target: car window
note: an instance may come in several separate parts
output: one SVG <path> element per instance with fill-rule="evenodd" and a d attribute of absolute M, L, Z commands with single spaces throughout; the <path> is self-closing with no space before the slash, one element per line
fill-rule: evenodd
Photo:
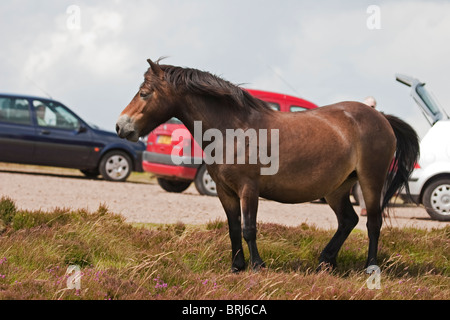
<path fill-rule="evenodd" d="M 31 119 L 28 101 L 26 99 L 18 98 L 0 97 L 0 122 L 6 122 L 20 124 L 31 125 Z"/>
<path fill-rule="evenodd" d="M 182 123 L 178 118 L 174 117 L 172 118 L 165 123 L 172 124 L 182 124 Z"/>
<path fill-rule="evenodd" d="M 293 112 L 298 112 L 307 110 L 308 109 L 303 107 L 292 105 L 290 107 L 290 111 Z"/>
<path fill-rule="evenodd" d="M 440 109 L 438 105 L 431 94 L 426 90 L 424 85 L 423 84 L 417 86 L 416 90 L 418 94 L 422 99 L 425 103 L 430 111 L 433 115 L 438 115 L 436 114 L 440 113 Z"/>
<path fill-rule="evenodd" d="M 280 109 L 280 105 L 278 103 L 266 101 L 266 102 L 269 106 L 271 108 L 274 110 L 275 110 L 279 111 Z"/>
<path fill-rule="evenodd" d="M 63 106 L 55 102 L 49 101 L 33 100 L 33 106 L 35 109 L 37 120 L 38 125 L 42 126 L 58 128 L 67 129 L 76 129 L 80 127 L 79 119 L 75 116 L 67 109 Z"/>

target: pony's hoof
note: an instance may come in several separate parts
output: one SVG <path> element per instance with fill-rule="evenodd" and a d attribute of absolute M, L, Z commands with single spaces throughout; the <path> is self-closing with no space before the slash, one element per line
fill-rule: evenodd
<path fill-rule="evenodd" d="M 261 261 L 256 262 L 252 264 L 252 270 L 257 272 L 261 270 L 266 268 L 266 267 L 265 263 L 261 260 Z"/>
<path fill-rule="evenodd" d="M 245 270 L 245 263 L 243 266 L 239 265 L 235 265 L 233 264 L 231 268 L 231 273 L 238 273 Z"/>

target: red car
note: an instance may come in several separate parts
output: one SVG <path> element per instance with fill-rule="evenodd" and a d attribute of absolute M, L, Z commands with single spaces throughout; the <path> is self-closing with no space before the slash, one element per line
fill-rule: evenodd
<path fill-rule="evenodd" d="M 179 141 L 172 141 L 172 134 L 174 130 L 184 128 L 185 132 L 182 137 L 184 145 L 190 145 L 191 154 L 203 156 L 203 152 L 190 133 L 178 119 L 172 118 L 171 120 L 161 125 L 149 134 L 147 138 L 147 147 L 143 154 L 143 167 L 144 171 L 152 173 L 157 177 L 158 184 L 165 190 L 171 192 L 181 192 L 187 189 L 193 181 L 199 193 L 205 195 L 216 195 L 216 187 L 214 182 L 208 173 L 205 164 L 198 161 L 183 161 L 183 163 L 194 163 L 187 165 L 177 165 L 173 163 L 171 155 L 174 148 L 180 148 Z M 285 112 L 296 112 L 316 108 L 316 105 L 306 100 L 296 97 L 283 94 L 257 90 L 246 89 L 251 95 L 267 102 L 273 109 Z M 183 155 L 181 149 L 178 154 L 182 157 L 192 157 L 189 155 Z"/>

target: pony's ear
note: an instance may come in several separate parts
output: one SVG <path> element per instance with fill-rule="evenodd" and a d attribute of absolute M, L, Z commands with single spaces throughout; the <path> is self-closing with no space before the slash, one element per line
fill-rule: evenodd
<path fill-rule="evenodd" d="M 149 64 L 154 74 L 161 77 L 163 76 L 164 72 L 159 65 L 160 64 L 154 63 L 151 59 L 147 59 L 147 61 Z"/>

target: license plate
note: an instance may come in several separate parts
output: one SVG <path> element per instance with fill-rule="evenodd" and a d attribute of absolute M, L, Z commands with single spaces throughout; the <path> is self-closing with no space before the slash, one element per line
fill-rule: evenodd
<path fill-rule="evenodd" d="M 157 137 L 157 143 L 160 144 L 165 144 L 170 145 L 171 143 L 171 136 L 163 135 L 161 135 Z"/>

